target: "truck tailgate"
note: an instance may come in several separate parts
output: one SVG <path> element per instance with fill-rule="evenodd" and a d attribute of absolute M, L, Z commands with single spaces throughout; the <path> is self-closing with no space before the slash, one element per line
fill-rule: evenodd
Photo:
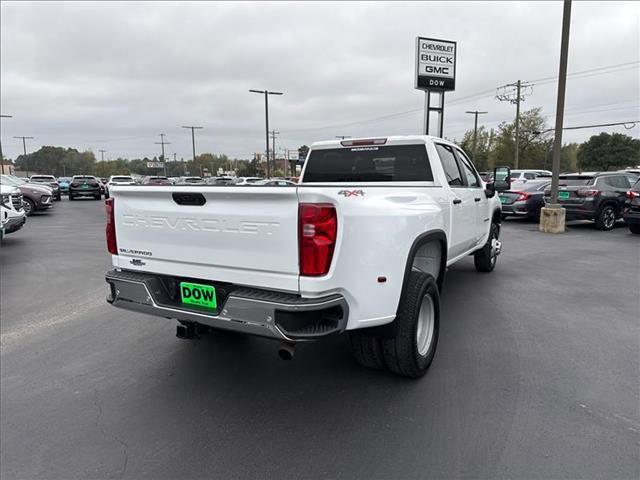
<path fill-rule="evenodd" d="M 280 187 L 226 187 L 204 186 L 193 187 L 165 186 L 141 186 L 137 187 L 113 187 L 116 233 L 119 255 L 114 257 L 114 266 L 125 269 L 196 278 L 294 292 L 298 291 L 298 264 L 297 227 L 298 205 L 296 188 Z"/>

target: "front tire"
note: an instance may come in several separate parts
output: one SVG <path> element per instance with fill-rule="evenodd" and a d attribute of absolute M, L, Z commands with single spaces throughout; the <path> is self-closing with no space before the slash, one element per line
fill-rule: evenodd
<path fill-rule="evenodd" d="M 606 205 L 601 208 L 597 215 L 595 219 L 595 225 L 598 230 L 608 231 L 613 229 L 615 224 L 616 218 L 616 210 L 614 206 L 610 205 Z"/>
<path fill-rule="evenodd" d="M 628 227 L 632 234 L 640 234 L 640 223 L 635 223 L 631 224 L 628 224 Z"/>
<path fill-rule="evenodd" d="M 474 263 L 475 267 L 478 272 L 488 273 L 494 270 L 497 260 L 497 252 L 494 247 L 493 242 L 498 240 L 500 227 L 495 223 L 491 224 L 489 239 L 483 248 L 474 254 Z"/>
<path fill-rule="evenodd" d="M 35 204 L 29 199 L 24 199 L 23 206 L 23 208 L 27 217 L 32 215 L 35 211 Z"/>
<path fill-rule="evenodd" d="M 401 296 L 399 309 L 395 321 L 396 332 L 394 338 L 383 338 L 379 340 L 382 347 L 384 362 L 389 370 L 399 375 L 411 378 L 418 378 L 424 375 L 431 364 L 435 354 L 439 332 L 439 325 L 440 307 L 438 286 L 435 279 L 432 275 L 421 272 L 411 272 Z"/>

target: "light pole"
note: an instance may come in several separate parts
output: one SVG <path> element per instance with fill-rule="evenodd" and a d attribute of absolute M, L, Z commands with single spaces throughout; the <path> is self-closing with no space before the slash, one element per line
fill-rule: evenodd
<path fill-rule="evenodd" d="M 0 174 L 4 174 L 4 169 L 3 156 L 1 144 L 1 139 L 0 142 Z M 12 116 L 10 115 L 0 115 L 0 118 L 12 118 Z"/>
<path fill-rule="evenodd" d="M 256 90 L 250 89 L 249 92 L 253 93 L 264 94 L 265 102 L 265 123 L 266 127 L 265 131 L 266 145 L 267 169 L 267 177 L 270 178 L 271 174 L 270 162 L 269 157 L 269 123 L 268 100 L 268 95 L 283 95 L 283 92 L 274 92 L 266 90 Z"/>
<path fill-rule="evenodd" d="M 26 139 L 34 139 L 34 137 L 26 136 L 14 136 L 14 138 L 21 139 L 23 144 L 23 149 L 25 160 L 26 176 L 29 177 L 28 160 L 26 150 Z"/>

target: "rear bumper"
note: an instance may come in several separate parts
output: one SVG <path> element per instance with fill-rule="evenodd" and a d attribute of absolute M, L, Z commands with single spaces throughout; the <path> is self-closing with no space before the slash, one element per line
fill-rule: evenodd
<path fill-rule="evenodd" d="M 95 196 L 99 194 L 100 190 L 97 188 L 93 189 L 71 189 L 70 188 L 69 193 L 74 196 Z"/>
<path fill-rule="evenodd" d="M 626 223 L 629 224 L 640 224 L 640 211 L 626 210 L 625 210 L 623 214 L 623 218 Z"/>
<path fill-rule="evenodd" d="M 111 286 L 107 301 L 117 307 L 142 313 L 174 319 L 185 322 L 191 322 L 211 327 L 278 339 L 289 342 L 317 339 L 344 331 L 348 317 L 348 306 L 344 297 L 337 294 L 311 299 L 303 298 L 297 295 L 240 287 L 233 288 L 216 314 L 188 308 L 170 298 L 159 276 L 135 272 L 111 270 L 106 275 L 106 281 Z"/>

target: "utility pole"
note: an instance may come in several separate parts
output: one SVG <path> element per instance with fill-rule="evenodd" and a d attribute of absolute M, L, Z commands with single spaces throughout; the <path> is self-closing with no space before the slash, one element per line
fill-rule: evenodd
<path fill-rule="evenodd" d="M 104 162 L 104 152 L 105 154 L 106 150 L 99 150 L 99 151 L 101 154 L 101 161 Z"/>
<path fill-rule="evenodd" d="M 335 138 L 343 140 L 346 138 L 351 138 L 351 136 L 337 135 L 336 134 Z"/>
<path fill-rule="evenodd" d="M 498 92 L 495 97 L 500 101 L 507 101 L 516 105 L 515 136 L 515 149 L 514 168 L 518 170 L 519 164 L 519 131 L 520 103 L 525 100 L 525 96 L 530 94 L 532 89 L 532 84 L 528 82 L 523 82 L 519 80 L 515 83 L 508 84 L 498 87 Z M 524 89 L 527 93 L 522 93 Z"/>
<path fill-rule="evenodd" d="M 164 140 L 165 134 L 160 132 L 161 142 L 155 142 L 155 144 L 159 144 L 161 145 L 162 155 L 163 168 L 164 172 L 164 176 L 167 176 L 166 164 L 165 157 L 165 153 L 164 146 L 170 144 L 170 142 L 165 142 Z"/>
<path fill-rule="evenodd" d="M 276 135 L 278 135 L 281 133 L 278 131 L 272 130 L 270 133 L 272 137 L 272 141 L 273 169 L 274 175 L 277 167 L 276 160 L 276 147 L 275 143 Z"/>
<path fill-rule="evenodd" d="M 270 162 L 269 157 L 269 124 L 268 101 L 268 95 L 283 95 L 283 92 L 273 92 L 266 90 L 256 90 L 250 89 L 249 92 L 253 93 L 264 94 L 265 102 L 265 130 L 266 148 L 267 170 L 267 179 L 271 176 Z"/>
<path fill-rule="evenodd" d="M 561 233 L 565 231 L 565 223 L 566 213 L 565 209 L 558 204 L 558 191 L 561 149 L 565 98 L 568 55 L 568 48 L 570 32 L 571 0 L 564 0 L 563 9 L 561 48 L 558 85 L 554 141 L 553 148 L 552 174 L 551 191 L 551 205 L 542 209 L 540 220 L 540 230 L 549 233 Z"/>
<path fill-rule="evenodd" d="M 194 165 L 195 166 L 196 157 L 195 142 L 195 133 L 194 133 L 196 129 L 202 129 L 205 127 L 199 126 L 182 126 L 182 128 L 189 129 L 191 130 L 192 140 L 193 159 Z"/>
<path fill-rule="evenodd" d="M 0 141 L 0 174 L 4 174 L 4 163 L 2 150 L 1 143 L 1 138 Z M 12 116 L 10 115 L 0 115 L 0 118 L 12 118 Z"/>
<path fill-rule="evenodd" d="M 14 136 L 14 138 L 18 139 L 22 139 L 23 145 L 23 150 L 25 159 L 26 175 L 28 178 L 29 176 L 28 161 L 28 159 L 26 151 L 26 139 L 34 139 L 34 137 L 28 136 Z"/>
<path fill-rule="evenodd" d="M 484 114 L 486 114 L 489 112 L 483 111 L 479 111 L 475 110 L 477 111 L 466 111 L 467 114 L 473 114 L 474 116 L 474 125 L 473 146 L 473 157 L 474 163 L 476 160 L 477 137 L 478 115 Z"/>

